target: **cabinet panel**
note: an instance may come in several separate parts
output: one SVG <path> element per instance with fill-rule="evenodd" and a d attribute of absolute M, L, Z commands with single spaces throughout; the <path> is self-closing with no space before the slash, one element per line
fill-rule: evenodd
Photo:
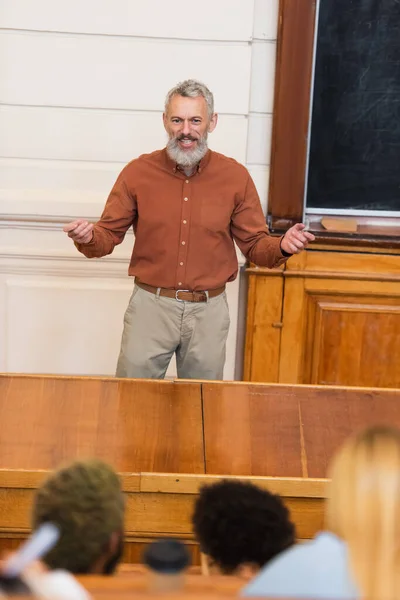
<path fill-rule="evenodd" d="M 383 303 L 382 298 L 370 296 L 360 297 L 331 297 L 317 298 L 310 296 L 308 301 L 314 306 L 308 311 L 309 319 L 307 325 L 303 382 L 326 385 L 356 385 L 370 387 L 400 387 L 400 369 L 398 360 L 400 355 L 400 306 L 397 299 L 389 299 L 389 303 Z"/>
<path fill-rule="evenodd" d="M 279 360 L 282 323 L 283 283 L 283 270 L 275 270 L 268 273 L 264 271 L 259 273 L 254 269 L 255 273 L 249 272 L 249 281 L 247 315 L 244 372 L 244 380 L 264 382 L 278 382 Z"/>

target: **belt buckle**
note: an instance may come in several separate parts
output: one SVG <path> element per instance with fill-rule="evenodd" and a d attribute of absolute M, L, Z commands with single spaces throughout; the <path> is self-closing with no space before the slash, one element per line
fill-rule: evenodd
<path fill-rule="evenodd" d="M 179 289 L 175 291 L 175 299 L 180 302 L 184 302 L 185 301 L 177 297 L 180 292 L 189 292 L 190 294 L 190 290 L 186 289 Z"/>

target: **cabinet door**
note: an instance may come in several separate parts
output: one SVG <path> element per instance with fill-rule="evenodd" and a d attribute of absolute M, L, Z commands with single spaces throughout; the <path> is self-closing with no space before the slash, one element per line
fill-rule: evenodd
<path fill-rule="evenodd" d="M 400 282 L 378 281 L 309 277 L 288 277 L 285 286 L 279 381 L 287 383 L 306 383 L 310 384 L 379 387 L 400 387 Z"/>

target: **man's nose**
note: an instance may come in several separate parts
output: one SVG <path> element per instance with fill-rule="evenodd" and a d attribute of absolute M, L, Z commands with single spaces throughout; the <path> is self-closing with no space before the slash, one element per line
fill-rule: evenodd
<path fill-rule="evenodd" d="M 189 135 L 190 133 L 190 125 L 189 121 L 183 121 L 183 125 L 182 132 L 184 135 Z"/>

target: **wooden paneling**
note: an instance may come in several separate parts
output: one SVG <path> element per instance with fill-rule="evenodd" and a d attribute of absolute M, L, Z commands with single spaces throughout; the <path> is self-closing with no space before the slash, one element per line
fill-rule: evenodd
<path fill-rule="evenodd" d="M 124 544 L 122 562 L 129 564 L 137 564 L 142 562 L 143 553 L 148 544 L 164 536 L 160 532 L 156 535 L 150 535 L 145 537 L 133 536 L 125 537 Z M 16 549 L 28 538 L 29 534 L 28 530 L 24 533 L 0 532 L 0 553 L 3 554 Z M 193 540 L 181 538 L 188 550 L 191 557 L 191 565 L 200 565 L 200 552 L 198 544 Z"/>
<path fill-rule="evenodd" d="M 286 392 L 285 388 L 227 383 L 221 386 L 206 382 L 203 386 L 203 400 L 206 465 L 206 474 L 261 475 L 301 477 L 303 474 L 301 456 L 301 436 L 299 424 L 298 402 L 295 395 Z"/>
<path fill-rule="evenodd" d="M 156 535 L 160 533 L 178 535 L 187 534 L 191 533 L 191 524 L 192 496 L 183 494 L 140 493 L 129 495 L 127 499 L 127 508 L 126 525 L 127 531 L 141 532 Z"/>
<path fill-rule="evenodd" d="M 211 484 L 222 479 L 237 479 L 238 477 L 230 475 L 195 475 L 187 474 L 179 475 L 175 474 L 143 473 L 140 476 L 140 486 L 139 488 L 141 492 L 151 492 L 197 494 L 200 488 L 206 484 Z M 247 476 L 242 478 L 262 488 L 285 497 L 314 498 L 324 498 L 326 493 L 326 479 L 283 477 L 267 477 Z"/>
<path fill-rule="evenodd" d="M 306 393 L 310 388 L 305 387 L 306 392 L 300 401 L 305 454 L 307 458 L 307 467 L 309 475 L 315 477 L 326 477 L 328 464 L 337 449 L 349 435 L 366 427 L 379 424 L 390 425 L 400 427 L 400 390 L 391 390 L 356 388 L 347 389 L 322 387 L 314 389 L 313 393 Z"/>
<path fill-rule="evenodd" d="M 400 284 L 371 281 L 361 283 L 356 279 L 345 278 L 341 279 L 308 278 L 306 273 L 304 278 L 286 279 L 280 367 L 279 381 L 283 383 L 299 383 L 329 385 L 343 385 L 373 387 L 400 387 Z"/>
<path fill-rule="evenodd" d="M 280 381 L 296 383 L 400 388 L 400 283 L 380 281 L 363 281 L 347 278 L 328 279 L 311 277 L 306 272 L 303 278 L 287 279 L 285 284 L 284 319 L 284 329 L 282 335 L 280 371 Z"/>
<path fill-rule="evenodd" d="M 331 385 L 400 388 L 400 257 L 399 253 L 383 254 L 365 250 L 361 253 L 353 252 L 347 247 L 345 251 L 308 250 L 289 259 L 282 275 L 284 295 L 277 291 L 271 305 L 278 311 L 278 301 L 283 296 L 280 346 L 265 319 L 266 306 L 272 299 L 264 294 L 269 278 L 265 272 L 248 269 L 250 285 L 245 361 L 245 378 L 251 381 Z M 269 348 L 274 342 L 279 352 L 278 376 L 271 368 L 266 353 L 255 352 L 253 348 Z"/>
<path fill-rule="evenodd" d="M 298 278 L 291 280 L 291 292 L 289 294 L 287 280 L 285 280 L 285 292 L 282 310 L 283 315 L 282 319 L 283 323 L 281 342 L 281 347 L 279 369 L 279 377 L 278 381 L 288 383 L 303 382 L 301 378 L 301 371 L 304 342 L 304 333 L 308 331 L 305 327 L 306 314 L 305 309 L 304 278 Z"/>
<path fill-rule="evenodd" d="M 375 390 L 366 395 L 365 390 L 310 386 L 248 384 L 235 382 L 173 382 L 108 379 L 1 376 L 0 381 L 0 417 L 2 424 L 0 439 L 0 484 L 6 475 L 6 485 L 1 490 L 4 506 L 9 500 L 9 489 L 16 490 L 6 513 L 13 520 L 19 503 L 30 502 L 26 498 L 41 482 L 46 473 L 37 469 L 54 468 L 61 462 L 77 457 L 96 456 L 110 462 L 123 476 L 123 489 L 128 493 L 141 492 L 145 496 L 132 496 L 128 502 L 133 502 L 131 531 L 168 533 L 179 514 L 184 534 L 189 520 L 188 506 L 182 495 L 196 493 L 201 474 L 304 478 L 325 476 L 327 464 L 336 446 L 363 421 L 364 412 L 368 412 L 368 423 L 379 423 L 381 418 L 395 423 L 399 401 L 398 392 Z M 369 351 L 372 363 L 373 355 L 369 345 L 360 346 L 357 335 L 357 320 L 353 319 L 348 325 L 354 348 L 362 348 L 361 358 Z M 332 427 L 333 445 L 324 445 L 326 422 Z M 311 357 L 325 357 L 329 350 L 329 334 L 320 337 L 328 348 L 325 353 L 313 351 Z M 398 313 L 389 296 L 382 300 L 384 309 L 392 309 L 397 319 Z M 140 529 L 142 524 L 134 519 L 143 512 L 148 515 L 146 529 Z M 388 360 L 382 364 L 395 375 L 397 363 Z M 297 352 L 300 359 L 304 352 L 301 344 L 288 348 L 288 352 Z M 30 425 L 21 435 L 21 414 Z M 367 400 L 372 395 L 379 409 L 373 411 Z M 305 319 L 293 312 L 293 322 L 304 323 Z M 159 492 L 168 492 L 168 499 L 160 504 Z M 321 331 L 316 318 L 310 331 Z M 347 407 L 351 407 L 358 417 L 351 420 Z M 161 478 L 159 474 L 171 472 L 177 475 Z M 321 369 L 331 367 L 320 358 Z M 309 347 L 316 348 L 316 340 L 312 337 Z M 146 467 L 147 476 L 136 475 Z M 386 338 L 392 340 L 392 333 L 388 328 Z M 322 280 L 310 279 L 313 286 Z M 303 282 L 303 278 L 293 278 L 293 282 Z M 308 298 L 306 294 L 297 294 L 297 298 Z M 8 471 L 22 466 L 22 471 Z M 17 526 L 26 527 L 25 521 Z M 24 492 L 19 500 L 20 489 Z"/>
<path fill-rule="evenodd" d="M 153 534 L 146 537 L 136 537 L 132 536 L 128 538 L 125 538 L 124 545 L 124 551 L 122 560 L 124 563 L 137 564 L 142 562 L 143 553 L 149 544 L 155 540 L 163 537 L 165 536 L 159 532 L 155 535 Z M 181 540 L 185 543 L 190 555 L 192 565 L 200 565 L 201 562 L 199 545 L 192 539 L 187 539 L 179 536 Z M 165 537 L 170 537 L 167 533 Z"/>
<path fill-rule="evenodd" d="M 292 521 L 295 523 L 297 535 L 298 538 L 303 540 L 307 539 L 311 539 L 320 531 L 324 528 L 324 505 L 322 499 L 313 499 L 285 498 L 285 503 L 290 511 Z"/>
<path fill-rule="evenodd" d="M 400 304 L 398 299 L 389 299 L 390 304 L 385 304 L 382 298 L 370 296 L 361 301 L 359 297 L 341 296 L 334 298 L 319 298 L 313 303 L 315 308 L 315 327 L 313 339 L 307 344 L 307 351 L 311 359 L 311 374 L 308 379 L 309 383 L 335 385 L 334 384 L 388 387 L 400 387 L 400 366 L 398 360 L 400 353 Z"/>
<path fill-rule="evenodd" d="M 329 462 L 336 450 L 349 434 L 365 426 L 382 423 L 400 425 L 400 390 L 311 386 L 296 386 L 249 384 L 226 384 L 219 386 L 210 383 L 203 385 L 206 460 L 207 473 L 239 475 L 268 475 L 273 476 L 315 478 L 326 477 Z"/>
<path fill-rule="evenodd" d="M 279 372 L 279 358 L 282 322 L 283 284 L 282 269 L 269 270 L 253 268 L 250 272 L 254 275 L 249 280 L 246 328 L 246 346 L 244 366 L 244 380 L 255 381 L 277 381 Z M 263 356 L 262 371 L 258 372 L 258 366 L 262 363 L 256 359 L 257 356 Z"/>
<path fill-rule="evenodd" d="M 0 380 L 0 421 L 2 425 L 0 436 L 0 468 L 50 469 L 58 466 L 61 462 L 79 457 L 96 456 L 110 463 L 119 471 L 142 471 L 203 473 L 204 469 L 204 459 L 200 384 L 133 380 L 1 375 Z"/>
<path fill-rule="evenodd" d="M 400 268 L 399 251 L 385 252 L 375 252 L 365 247 L 361 252 L 349 245 L 334 251 L 327 246 L 323 247 L 316 246 L 298 255 L 293 255 L 286 264 L 285 277 L 293 277 L 304 276 L 306 271 L 308 277 L 320 277 L 343 278 L 370 281 L 400 281 Z"/>

